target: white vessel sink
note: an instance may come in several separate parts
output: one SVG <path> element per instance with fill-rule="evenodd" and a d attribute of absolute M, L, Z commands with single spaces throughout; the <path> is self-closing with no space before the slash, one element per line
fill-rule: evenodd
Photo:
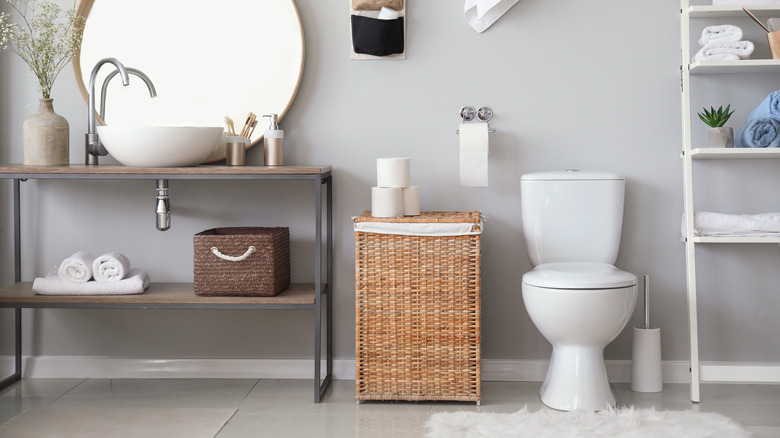
<path fill-rule="evenodd" d="M 198 165 L 208 158 L 220 143 L 224 131 L 222 127 L 160 126 L 109 126 L 97 126 L 97 131 L 100 139 L 111 156 L 123 165 L 133 167 L 182 167 Z"/>

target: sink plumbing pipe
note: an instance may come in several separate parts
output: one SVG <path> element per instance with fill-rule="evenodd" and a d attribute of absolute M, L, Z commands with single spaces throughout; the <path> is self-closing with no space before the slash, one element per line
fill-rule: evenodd
<path fill-rule="evenodd" d="M 168 191 L 168 179 L 158 179 L 157 182 L 156 211 L 156 226 L 158 230 L 165 231 L 169 229 L 171 224 L 171 218 L 170 201 Z"/>

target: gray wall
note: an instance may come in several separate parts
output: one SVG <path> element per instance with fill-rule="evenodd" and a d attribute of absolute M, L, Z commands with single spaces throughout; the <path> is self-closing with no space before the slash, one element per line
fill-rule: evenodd
<path fill-rule="evenodd" d="M 630 1 L 522 0 L 483 35 L 473 32 L 464 21 L 462 1 L 440 0 L 410 1 L 407 8 L 408 36 L 406 61 L 350 61 L 348 0 L 297 0 L 306 35 L 306 65 L 298 96 L 284 122 L 288 164 L 332 164 L 335 181 L 335 357 L 354 358 L 354 242 L 350 218 L 369 208 L 377 157 L 406 156 L 412 158 L 412 184 L 421 186 L 423 210 L 482 210 L 488 219 L 483 239 L 483 357 L 489 359 L 547 359 L 550 349 L 526 315 L 520 293 L 521 274 L 531 269 L 521 231 L 519 181 L 524 172 L 573 168 L 619 172 L 627 176 L 626 209 L 618 268 L 652 276 L 653 322 L 662 328 L 664 360 L 688 360 L 684 254 L 680 238 L 682 203 L 679 49 L 679 3 L 675 0 Z M 31 280 L 77 250 L 124 252 L 138 266 L 148 269 L 154 281 L 192 281 L 192 234 L 218 225 L 290 225 L 293 236 L 293 279 L 306 280 L 309 273 L 313 203 L 308 184 L 172 181 L 173 229 L 162 234 L 153 227 L 154 182 L 43 182 L 24 183 L 24 280 Z M 301 358 L 311 356 L 311 321 L 306 312 L 25 310 L 34 335 L 25 339 L 25 354 L 148 358 Z M 775 245 L 743 247 L 724 245 L 704 248 L 699 256 L 702 358 L 706 360 L 780 361 L 780 339 L 769 334 L 778 332 L 778 250 Z M 707 163 L 705 184 L 696 185 L 702 209 L 729 212 L 780 211 L 773 185 L 777 178 L 773 162 Z M 14 55 L 0 54 L 0 162 L 22 162 L 21 124 L 38 107 L 34 79 Z M 462 105 L 491 106 L 495 113 L 490 148 L 490 188 L 465 188 L 458 185 L 457 112 Z M 72 163 L 81 163 L 87 110 L 70 70 L 64 71 L 54 87 L 55 109 L 70 121 Z M 774 85 L 732 78 L 731 83 L 751 82 L 744 94 L 715 84 L 697 98 L 696 107 L 731 103 L 737 110 L 735 128 Z M 0 240 L 2 258 L 0 284 L 11 284 L 10 181 L 0 183 Z M 606 349 L 607 359 L 631 359 L 630 328 Z M 262 163 L 261 149 L 248 153 L 248 164 Z M 640 325 L 643 318 L 640 304 L 628 326 Z M 10 327 L 9 311 L 1 314 L 3 328 Z M 0 346 L 10 353 L 10 339 L 2 339 Z"/>

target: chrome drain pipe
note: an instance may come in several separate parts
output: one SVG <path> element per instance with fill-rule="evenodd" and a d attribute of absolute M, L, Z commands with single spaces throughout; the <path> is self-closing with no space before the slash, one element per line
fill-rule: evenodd
<path fill-rule="evenodd" d="M 171 224 L 171 218 L 170 201 L 168 191 L 168 179 L 158 179 L 157 182 L 156 211 L 156 226 L 158 230 L 165 231 L 169 229 Z"/>

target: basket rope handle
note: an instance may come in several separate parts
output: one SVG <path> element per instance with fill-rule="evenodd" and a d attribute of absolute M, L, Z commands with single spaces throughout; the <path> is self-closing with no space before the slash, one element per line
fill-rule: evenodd
<path fill-rule="evenodd" d="M 244 254 L 236 257 L 232 256 L 226 255 L 220 252 L 217 247 L 212 247 L 211 252 L 218 257 L 224 260 L 233 262 L 242 261 L 249 257 L 250 255 L 256 251 L 256 249 L 254 246 L 250 246 Z"/>

